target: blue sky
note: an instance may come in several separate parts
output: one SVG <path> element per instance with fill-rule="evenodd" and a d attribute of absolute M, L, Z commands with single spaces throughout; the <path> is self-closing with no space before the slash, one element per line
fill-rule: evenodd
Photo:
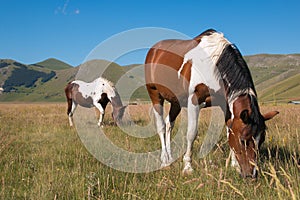
<path fill-rule="evenodd" d="M 240 0 L 208 1 L 201 0 L 169 1 L 158 0 L 144 1 L 117 1 L 99 0 L 95 1 L 71 0 L 30 0 L 26 1 L 8 0 L 0 0 L 0 22 L 1 26 L 0 33 L 0 58 L 10 58 L 27 64 L 34 63 L 53 57 L 75 66 L 83 62 L 87 55 L 100 43 L 114 35 L 130 29 L 148 27 L 160 27 L 175 30 L 192 37 L 209 28 L 213 28 L 224 33 L 229 40 L 237 45 L 243 55 L 249 55 L 261 53 L 279 54 L 300 53 L 300 0 L 278 0 L 268 1 L 258 0 L 244 1 Z M 118 61 L 120 64 L 142 63 L 144 59 L 144 52 Z"/>

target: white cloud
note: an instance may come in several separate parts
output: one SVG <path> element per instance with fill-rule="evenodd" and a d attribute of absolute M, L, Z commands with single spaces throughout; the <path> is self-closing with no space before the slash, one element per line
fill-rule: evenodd
<path fill-rule="evenodd" d="M 78 9 L 77 9 L 73 12 L 77 15 L 80 14 L 80 10 Z"/>
<path fill-rule="evenodd" d="M 70 1 L 71 0 L 65 0 L 63 5 L 62 6 L 58 6 L 55 10 L 54 12 L 55 14 L 59 14 L 68 15 L 69 14 L 68 9 Z M 72 14 L 76 14 L 76 15 L 80 14 L 80 10 L 78 8 L 76 9 L 72 12 L 70 13 Z"/>

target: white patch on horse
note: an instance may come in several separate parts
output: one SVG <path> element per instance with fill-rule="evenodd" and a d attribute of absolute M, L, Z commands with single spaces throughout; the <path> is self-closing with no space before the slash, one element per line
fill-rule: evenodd
<path fill-rule="evenodd" d="M 215 74 L 216 64 L 226 45 L 230 44 L 228 40 L 224 38 L 223 33 L 214 33 L 211 35 L 203 37 L 198 45 L 185 54 L 183 63 L 182 63 L 181 67 L 178 72 L 178 76 L 179 78 L 184 65 L 190 60 L 192 64 L 191 70 L 190 92 L 193 92 L 196 85 L 202 83 L 206 85 L 211 89 L 217 91 L 221 88 L 219 78 Z"/>
<path fill-rule="evenodd" d="M 99 77 L 92 82 L 88 83 L 85 82 L 80 80 L 76 80 L 72 82 L 78 85 L 79 85 L 78 91 L 82 94 L 83 97 L 87 99 L 87 98 L 91 97 L 92 99 L 96 99 L 97 101 L 101 99 L 101 95 L 102 93 L 106 93 L 110 101 L 111 99 L 111 98 L 115 96 L 115 90 L 113 84 L 109 81 L 108 80 L 101 77 Z"/>

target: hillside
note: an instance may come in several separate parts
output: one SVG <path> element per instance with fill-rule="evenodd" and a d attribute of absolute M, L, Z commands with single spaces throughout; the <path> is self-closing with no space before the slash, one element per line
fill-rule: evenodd
<path fill-rule="evenodd" d="M 75 76 L 77 70 L 71 66 L 66 69 L 62 67 L 66 68 L 67 64 L 63 64 L 63 62 L 54 60 L 47 60 L 38 64 L 26 65 L 13 60 L 1 59 L 0 62 L 0 85 L 3 89 L 4 92 L 0 95 L 0 101 L 60 101 L 64 98 L 60 91 L 64 86 L 68 80 Z M 52 64 L 50 67 L 50 63 Z"/>
<path fill-rule="evenodd" d="M 299 77 L 300 69 L 300 54 L 279 55 L 275 54 L 259 54 L 257 55 L 249 56 L 245 56 L 245 59 L 249 67 L 258 93 L 259 99 L 262 102 L 288 102 L 288 100 L 300 100 L 300 81 Z"/>
<path fill-rule="evenodd" d="M 49 69 L 56 70 L 68 69 L 72 67 L 72 66 L 66 63 L 59 60 L 52 58 L 48 58 L 50 59 L 47 59 L 43 61 L 33 64 L 31 65 L 35 66 Z"/>
<path fill-rule="evenodd" d="M 115 83 L 123 76 L 133 84 L 138 83 L 138 77 L 129 74 L 122 76 L 128 71 L 138 66 L 134 64 L 127 66 L 121 66 L 113 62 L 102 60 L 94 60 L 84 63 L 78 67 L 73 67 L 61 61 L 51 58 L 35 64 L 26 65 L 10 59 L 0 59 L 0 86 L 5 90 L 0 96 L 0 101 L 20 101 L 24 102 L 45 101 L 65 101 L 64 88 L 68 82 L 77 78 L 88 82 L 91 81 L 103 73 L 103 76 Z M 245 59 L 250 69 L 258 94 L 260 103 L 269 102 L 287 102 L 290 100 L 300 100 L 300 54 L 280 55 L 258 54 L 260 55 L 245 56 Z M 134 93 L 130 99 L 134 101 L 137 99 L 149 99 L 145 87 L 140 87 Z"/>
<path fill-rule="evenodd" d="M 67 83 L 75 79 L 79 79 L 90 82 L 96 78 L 101 74 L 103 74 L 102 76 L 113 82 L 117 82 L 119 78 L 134 66 L 123 67 L 115 63 L 103 60 L 95 60 L 89 61 L 77 67 L 73 67 L 60 61 L 53 59 L 49 59 L 35 64 L 25 65 L 13 60 L 4 59 L 0 59 L 0 87 L 2 87 L 4 91 L 0 96 L 0 101 L 6 102 L 7 101 L 36 102 L 48 102 L 65 101 L 64 89 Z M 135 95 L 135 98 L 147 98 L 147 92 L 144 90 Z"/>

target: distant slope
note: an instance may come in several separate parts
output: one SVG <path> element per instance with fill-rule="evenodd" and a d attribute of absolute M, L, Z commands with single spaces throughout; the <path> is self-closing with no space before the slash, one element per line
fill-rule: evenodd
<path fill-rule="evenodd" d="M 64 97 L 62 91 L 67 82 L 74 78 L 77 71 L 77 69 L 72 67 L 65 69 L 53 70 L 56 67 L 51 67 L 32 65 L 26 65 L 13 60 L 5 59 L 0 59 L 0 86 L 5 90 L 0 96 L 0 101 L 25 101 L 29 102 L 36 101 L 63 101 Z M 53 64 L 61 63 L 59 60 L 59 62 L 55 61 Z"/>
<path fill-rule="evenodd" d="M 277 54 L 259 54 L 257 55 L 249 56 L 245 56 L 245 59 L 250 69 L 258 94 L 260 102 L 287 102 L 290 100 L 300 100 L 300 90 L 299 92 L 300 79 L 296 77 L 300 72 L 300 54 L 279 55 Z"/>
<path fill-rule="evenodd" d="M 136 89 L 132 95 L 131 89 L 136 87 L 136 84 L 140 82 L 140 78 L 144 79 L 144 73 L 138 75 L 131 73 L 127 73 L 136 67 L 141 66 L 137 64 L 129 65 L 123 67 L 113 62 L 108 61 L 104 60 L 91 60 L 81 65 L 79 70 L 75 78 L 89 82 L 100 76 L 100 75 L 116 84 L 121 80 L 119 79 L 125 80 L 125 84 L 118 86 L 122 87 L 122 91 L 118 91 L 122 97 L 126 98 L 126 101 L 129 101 L 129 97 L 131 101 L 140 100 L 149 100 L 149 97 L 145 87 L 144 86 Z M 130 93 L 131 98 L 127 95 Z"/>
<path fill-rule="evenodd" d="M 102 60 L 92 60 L 82 64 L 78 67 L 73 67 L 61 61 L 54 59 L 50 59 L 30 65 L 26 65 L 10 59 L 0 59 L 0 87 L 4 87 L 4 92 L 0 96 L 0 101 L 44 102 L 55 101 L 65 101 L 64 87 L 69 82 L 75 79 L 80 79 L 89 82 L 102 75 L 109 80 L 116 83 L 122 78 L 122 91 L 118 91 L 128 100 L 130 97 L 131 101 L 142 100 L 149 100 L 149 97 L 144 86 L 139 87 L 144 76 L 143 68 L 138 68 L 137 64 L 125 66 L 121 66 L 113 62 Z M 291 100 L 300 100 L 300 54 L 282 55 L 259 54 L 259 55 L 246 56 L 244 57 L 249 67 L 257 90 L 260 103 L 269 102 L 287 102 Z M 130 89 L 136 87 L 138 87 L 134 92 Z M 130 72 L 135 71 L 135 73 L 127 73 Z M 139 69 L 137 73 L 135 69 Z"/>
<path fill-rule="evenodd" d="M 80 65 L 79 71 L 78 72 L 76 76 L 76 78 L 82 80 L 86 82 L 90 82 L 99 77 L 100 75 L 105 78 L 113 82 L 116 82 L 123 73 L 124 75 L 124 71 L 122 67 L 116 63 L 105 60 L 90 60 Z"/>
<path fill-rule="evenodd" d="M 255 84 L 256 85 L 257 85 L 272 78 L 288 71 L 299 70 L 300 70 L 300 54 L 281 55 L 277 54 L 256 54 L 258 55 L 246 56 L 244 57 L 251 71 Z"/>
<path fill-rule="evenodd" d="M 48 58 L 50 59 L 47 59 L 43 61 L 33 64 L 32 65 L 45 68 L 49 69 L 56 70 L 68 69 L 72 67 L 72 66 L 66 63 L 59 60 L 52 58 Z"/>
<path fill-rule="evenodd" d="M 290 77 L 276 83 L 275 83 L 264 89 L 259 92 L 260 100 L 264 102 L 272 101 L 273 102 L 288 102 L 288 100 L 300 100 L 300 75 L 299 73 Z"/>

